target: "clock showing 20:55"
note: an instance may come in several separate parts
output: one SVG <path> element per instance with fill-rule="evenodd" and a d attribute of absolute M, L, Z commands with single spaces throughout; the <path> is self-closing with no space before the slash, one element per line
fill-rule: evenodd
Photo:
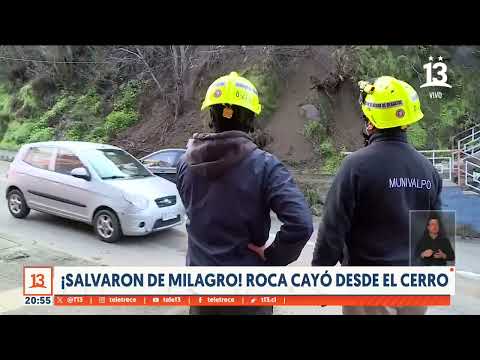
<path fill-rule="evenodd" d="M 24 305 L 52 305 L 53 303 L 52 297 L 50 296 L 25 296 L 24 299 Z"/>

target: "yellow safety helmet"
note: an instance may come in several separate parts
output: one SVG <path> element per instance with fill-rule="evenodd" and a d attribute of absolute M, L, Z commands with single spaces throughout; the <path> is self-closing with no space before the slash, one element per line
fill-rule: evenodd
<path fill-rule="evenodd" d="M 257 90 L 251 82 L 245 78 L 241 77 L 235 72 L 231 72 L 229 75 L 223 76 L 214 81 L 209 87 L 202 105 L 201 110 L 215 104 L 236 105 L 246 108 L 258 115 L 261 111 L 261 104 L 260 104 Z"/>
<path fill-rule="evenodd" d="M 397 127 L 405 127 L 418 121 L 424 116 L 421 110 L 419 98 L 417 93 L 412 86 L 405 82 L 390 76 L 383 76 L 378 78 L 372 83 L 365 81 L 358 82 L 361 92 L 360 103 L 364 114 L 376 128 L 383 129 Z"/>

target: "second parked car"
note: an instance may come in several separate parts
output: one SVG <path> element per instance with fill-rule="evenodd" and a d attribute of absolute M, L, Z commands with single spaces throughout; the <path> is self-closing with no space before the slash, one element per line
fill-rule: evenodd
<path fill-rule="evenodd" d="M 148 169 L 154 173 L 154 174 L 172 182 L 176 183 L 176 168 L 181 156 L 187 151 L 184 149 L 163 149 L 165 150 L 160 150 L 141 158 L 142 163 L 144 163 Z"/>
<path fill-rule="evenodd" d="M 174 184 L 154 175 L 132 156 L 120 148 L 108 145 L 82 142 L 57 142 L 53 141 L 23 145 L 7 172 L 7 189 L 6 194 L 10 213 L 17 218 L 25 218 L 32 209 L 87 223 L 93 225 L 95 232 L 100 239 L 107 242 L 115 242 L 125 235 L 129 236 L 142 235 L 181 224 L 184 220 L 185 211 Z"/>

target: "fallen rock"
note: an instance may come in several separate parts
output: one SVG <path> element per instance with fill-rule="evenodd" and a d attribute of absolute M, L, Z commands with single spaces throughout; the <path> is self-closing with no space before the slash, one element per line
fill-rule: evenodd
<path fill-rule="evenodd" d="M 309 120 L 320 120 L 320 112 L 314 105 L 310 104 L 305 104 L 300 107 L 300 115 L 306 119 Z"/>

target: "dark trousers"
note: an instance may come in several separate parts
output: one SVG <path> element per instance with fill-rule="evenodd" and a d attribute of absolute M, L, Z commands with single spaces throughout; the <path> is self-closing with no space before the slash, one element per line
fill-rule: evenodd
<path fill-rule="evenodd" d="M 273 307 L 267 306 L 260 307 L 244 306 L 227 306 L 223 307 L 213 306 L 191 306 L 189 313 L 191 315 L 273 315 Z"/>

